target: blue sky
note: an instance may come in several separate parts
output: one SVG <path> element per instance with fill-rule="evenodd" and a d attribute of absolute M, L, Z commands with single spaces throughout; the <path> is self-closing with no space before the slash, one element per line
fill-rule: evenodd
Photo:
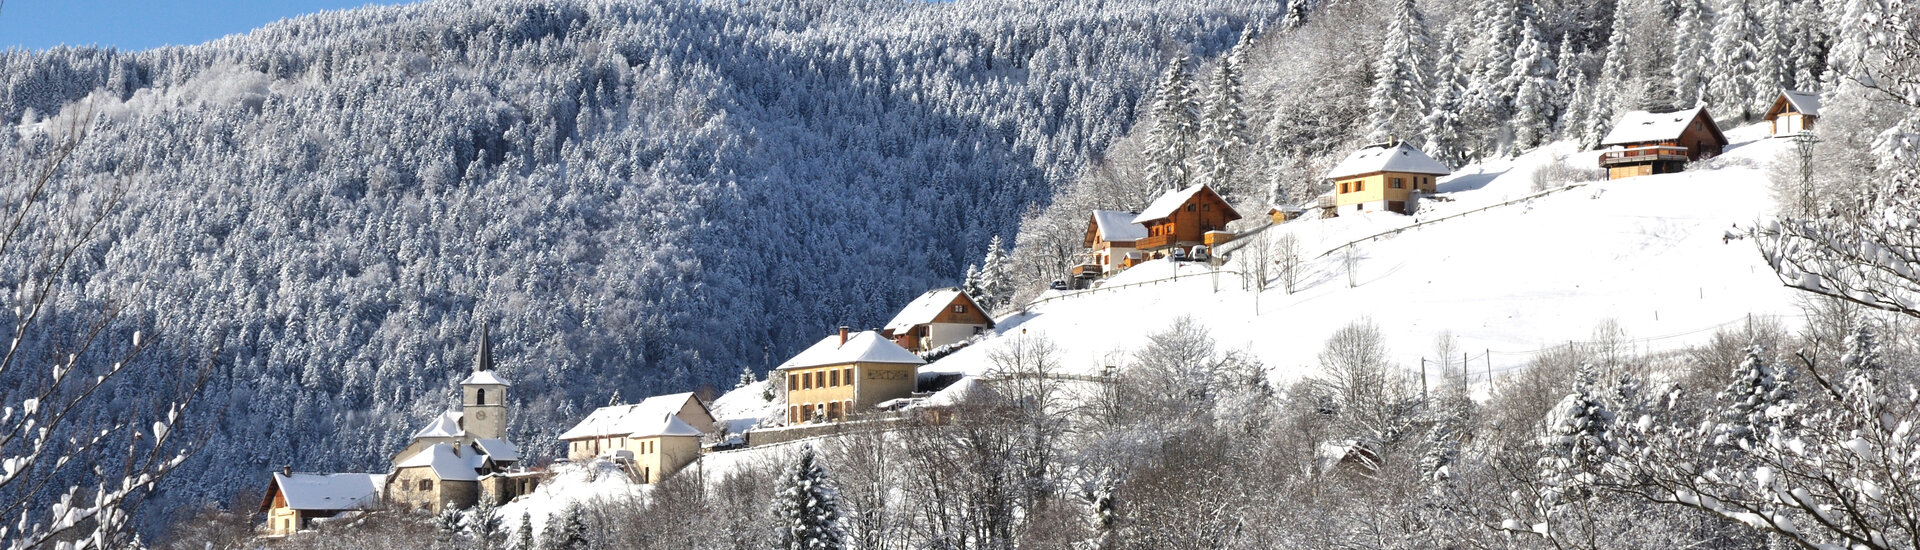
<path fill-rule="evenodd" d="M 165 45 L 197 44 L 231 34 L 243 33 L 280 19 L 320 11 L 350 8 L 371 4 L 406 3 L 401 0 L 5 0 L 0 6 L 0 49 L 20 47 L 38 50 L 62 44 L 110 46 L 125 50 L 143 50 Z"/>

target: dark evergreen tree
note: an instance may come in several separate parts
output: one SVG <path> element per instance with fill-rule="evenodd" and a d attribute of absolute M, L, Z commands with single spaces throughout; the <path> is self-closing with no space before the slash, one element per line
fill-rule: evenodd
<path fill-rule="evenodd" d="M 783 550 L 839 550 L 844 548 L 844 535 L 837 492 L 827 471 L 819 462 L 815 451 L 809 446 L 793 457 L 776 484 L 777 492 L 772 511 L 775 527 L 776 548 Z"/>

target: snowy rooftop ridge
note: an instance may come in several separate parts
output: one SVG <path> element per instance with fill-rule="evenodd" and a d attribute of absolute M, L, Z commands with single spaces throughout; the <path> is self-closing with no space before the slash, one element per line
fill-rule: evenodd
<path fill-rule="evenodd" d="M 1323 178 L 1336 179 L 1380 172 L 1397 172 L 1443 176 L 1451 173 L 1450 169 L 1406 142 L 1402 141 L 1392 145 L 1380 144 L 1370 145 L 1355 151 L 1326 173 Z"/>
<path fill-rule="evenodd" d="M 479 438 L 474 441 L 475 445 L 490 458 L 497 462 L 511 462 L 520 460 L 519 450 L 516 445 L 502 439 L 488 438 Z"/>
<path fill-rule="evenodd" d="M 668 415 L 663 418 L 655 420 L 648 424 L 644 424 L 628 437 L 635 438 L 666 436 L 700 436 L 704 434 L 675 415 Z"/>
<path fill-rule="evenodd" d="M 497 376 L 493 370 L 482 370 L 474 372 L 460 382 L 461 385 L 469 385 L 473 384 L 511 386 Z"/>
<path fill-rule="evenodd" d="M 925 360 L 872 330 L 851 334 L 843 344 L 839 334 L 830 335 L 779 366 L 778 370 L 809 367 L 861 363 L 925 364 Z"/>
<path fill-rule="evenodd" d="M 424 427 L 414 434 L 414 438 L 433 437 L 461 437 L 465 435 L 461 424 L 462 416 L 462 411 L 447 411 L 432 420 Z"/>
<path fill-rule="evenodd" d="M 1649 142 L 1670 141 L 1679 139 L 1691 122 L 1705 113 L 1705 106 L 1698 106 L 1693 108 L 1674 112 L 1656 113 L 1645 111 L 1634 111 L 1624 114 L 1602 141 L 1603 146 L 1636 144 Z"/>
<path fill-rule="evenodd" d="M 634 433 L 645 430 L 668 417 L 677 417 L 685 402 L 693 397 L 691 391 L 650 397 L 636 404 L 614 405 L 597 408 L 584 419 L 558 437 L 561 441 L 605 437 L 628 437 Z"/>
<path fill-rule="evenodd" d="M 927 291 L 908 304 L 885 326 L 884 330 L 899 333 L 918 325 L 930 323 L 945 310 L 946 306 L 964 293 L 958 287 L 948 287 Z"/>
<path fill-rule="evenodd" d="M 1107 210 L 1094 210 L 1092 214 L 1098 235 L 1101 240 L 1109 242 L 1131 242 L 1146 238 L 1149 234 L 1145 227 L 1134 221 L 1138 214 L 1130 212 Z"/>
<path fill-rule="evenodd" d="M 1782 95 L 1797 112 L 1814 116 L 1820 116 L 1821 102 L 1819 94 L 1790 90 L 1782 90 Z"/>
<path fill-rule="evenodd" d="M 1196 184 L 1185 188 L 1164 194 L 1154 201 L 1137 216 L 1130 221 L 1135 224 L 1141 224 L 1170 217 L 1186 202 L 1206 188 L 1205 184 Z"/>
<path fill-rule="evenodd" d="M 395 471 L 406 468 L 419 467 L 431 468 L 437 478 L 444 481 L 476 481 L 480 478 L 478 471 L 484 464 L 484 457 L 478 454 L 461 455 L 453 444 L 445 443 L 438 443 L 393 466 Z"/>
<path fill-rule="evenodd" d="M 350 473 L 294 473 L 290 475 L 280 472 L 274 472 L 273 480 L 291 509 L 319 511 L 359 509 L 378 505 L 386 474 Z"/>

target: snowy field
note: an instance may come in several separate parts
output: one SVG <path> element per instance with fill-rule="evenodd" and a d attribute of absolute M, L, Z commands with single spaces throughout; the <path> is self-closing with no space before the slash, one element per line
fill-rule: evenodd
<path fill-rule="evenodd" d="M 1355 247 L 1357 285 L 1349 287 L 1343 252 L 1321 255 L 1355 239 L 1532 195 L 1534 168 L 1564 159 L 1578 166 L 1595 167 L 1598 152 L 1574 153 L 1568 144 L 1557 144 L 1517 158 L 1466 167 L 1438 184 L 1447 202 L 1434 201 L 1418 216 L 1377 213 L 1283 224 L 1268 233 L 1296 235 L 1310 259 L 1300 290 L 1292 295 L 1274 286 L 1260 294 L 1242 289 L 1242 277 L 1230 272 L 1215 276 L 1206 265 L 1153 262 L 1132 268 L 1103 284 L 1108 287 L 1174 278 L 1180 279 L 1118 289 L 1063 293 L 1001 322 L 1002 338 L 975 345 L 925 367 L 922 372 L 982 373 L 990 368 L 989 354 L 1017 334 L 1044 335 L 1061 349 L 1068 370 L 1091 373 L 1119 361 L 1181 315 L 1189 315 L 1210 328 L 1220 347 L 1252 350 L 1280 382 L 1314 373 L 1321 344 L 1337 327 L 1368 317 L 1384 331 L 1394 358 L 1410 371 L 1435 358 L 1434 341 L 1449 330 L 1470 355 L 1476 381 L 1521 366 L 1539 349 L 1589 337 L 1603 320 L 1615 320 L 1642 351 L 1670 349 L 1703 342 L 1715 329 L 1744 321 L 1747 315 L 1777 316 L 1794 325 L 1791 292 L 1778 283 L 1749 240 L 1725 239 L 1773 210 L 1763 166 L 1791 143 L 1765 138 L 1763 125 L 1727 132 L 1734 144 L 1706 170 L 1582 184 L 1561 192 L 1426 225 Z"/>

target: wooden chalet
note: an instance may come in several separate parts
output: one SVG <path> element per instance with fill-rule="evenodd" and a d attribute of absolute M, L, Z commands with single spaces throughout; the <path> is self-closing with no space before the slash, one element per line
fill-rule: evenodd
<path fill-rule="evenodd" d="M 1771 136 L 1789 136 L 1812 131 L 1816 120 L 1820 117 L 1821 105 L 1819 94 L 1783 90 L 1764 117 L 1771 124 Z"/>
<path fill-rule="evenodd" d="M 1718 155 L 1729 142 L 1704 106 L 1677 112 L 1659 113 L 1636 111 L 1627 113 L 1601 142 L 1606 148 L 1599 160 L 1600 166 L 1607 169 L 1611 179 L 1681 172 L 1687 162 Z"/>
<path fill-rule="evenodd" d="M 1110 275 L 1131 266 L 1144 256 L 1135 252 L 1137 241 L 1150 236 L 1146 227 L 1134 222 L 1138 213 L 1108 210 L 1094 210 L 1091 215 L 1083 244 L 1086 249 L 1087 260 L 1073 269 L 1074 278 L 1091 279 Z"/>
<path fill-rule="evenodd" d="M 882 330 L 882 335 L 909 351 L 922 353 L 960 342 L 994 328 L 995 322 L 967 293 L 958 288 L 949 287 L 927 291 L 903 308 Z"/>
<path fill-rule="evenodd" d="M 1198 184 L 1170 192 L 1157 199 L 1131 221 L 1147 229 L 1147 236 L 1134 241 L 1135 248 L 1156 257 L 1163 257 L 1174 254 L 1173 250 L 1201 246 L 1210 246 L 1224 242 L 1221 235 L 1231 236 L 1223 231 L 1230 222 L 1241 219 L 1241 215 L 1206 184 Z"/>

